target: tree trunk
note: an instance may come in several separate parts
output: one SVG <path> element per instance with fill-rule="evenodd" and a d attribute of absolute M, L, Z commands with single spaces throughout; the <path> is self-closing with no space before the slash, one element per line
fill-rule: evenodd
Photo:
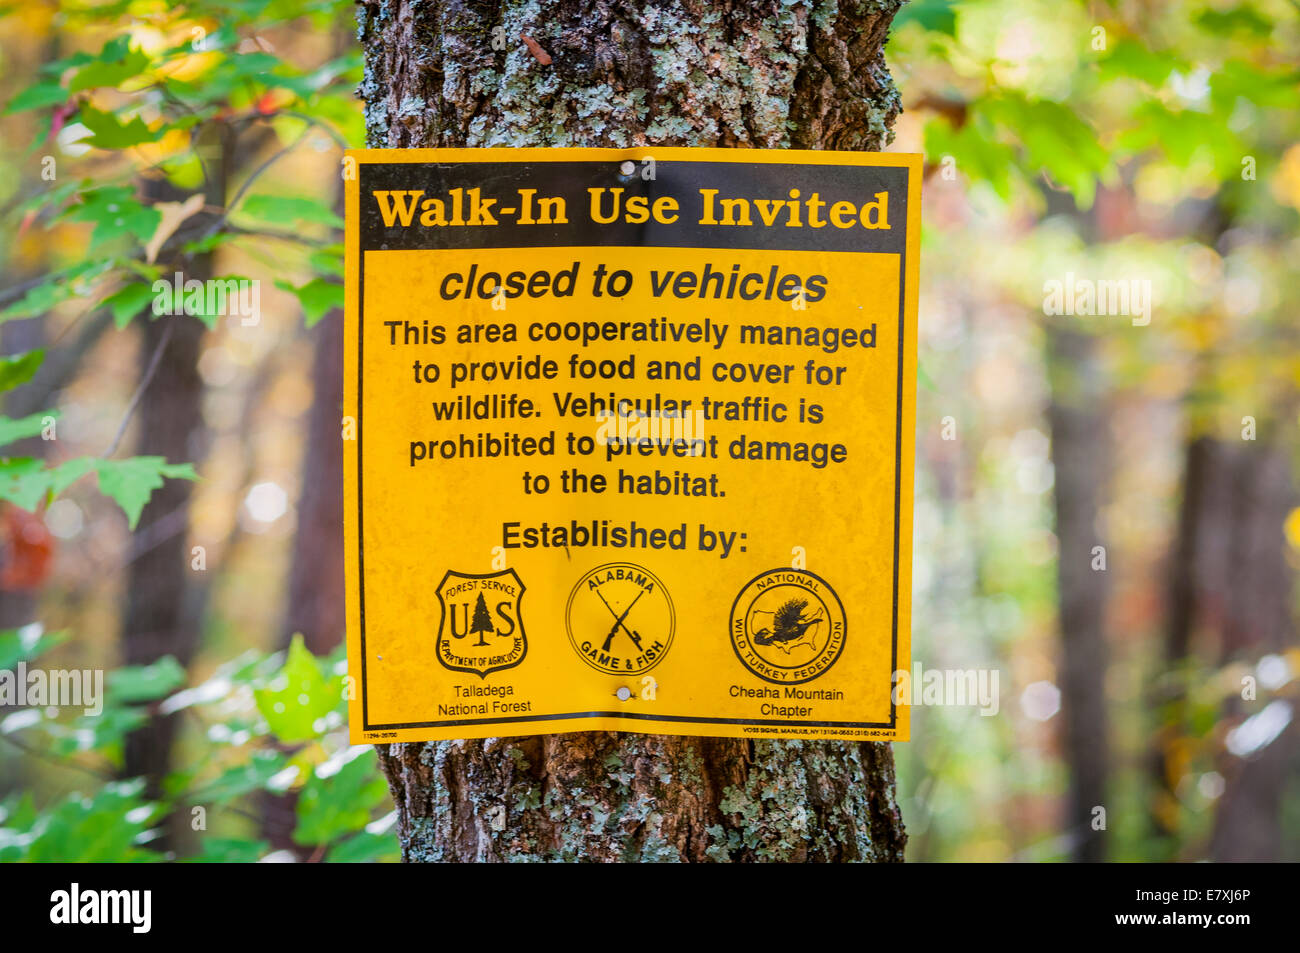
<path fill-rule="evenodd" d="M 1219 665 L 1234 661 L 1252 664 L 1264 655 L 1284 653 L 1296 647 L 1293 617 L 1293 575 L 1282 526 L 1298 502 L 1286 444 L 1244 442 L 1235 452 L 1231 552 L 1227 615 L 1222 624 Z M 1218 804 L 1209 856 L 1215 862 L 1278 862 L 1289 842 L 1282 809 L 1289 782 L 1294 775 L 1294 758 L 1300 736 L 1292 718 L 1276 739 L 1242 756 L 1226 751 L 1219 756 L 1219 769 L 1227 783 Z M 1267 703 L 1244 705 L 1240 695 L 1233 695 L 1225 706 L 1228 717 L 1237 723 Z"/>
<path fill-rule="evenodd" d="M 341 308 L 328 311 L 309 333 L 314 342 L 312 374 L 313 399 L 309 414 L 303 474 L 297 505 L 297 518 L 286 606 L 280 641 L 281 648 L 287 648 L 295 634 L 302 633 L 305 646 L 316 655 L 328 654 L 345 639 L 346 619 L 343 518 L 343 458 L 341 434 L 344 393 L 343 346 L 344 315 Z M 336 23 L 331 42 L 334 57 L 346 55 L 355 40 L 343 21 Z M 342 179 L 335 179 L 334 212 L 342 219 L 345 205 Z"/>
<path fill-rule="evenodd" d="M 191 584 L 187 533 L 191 482 L 172 479 L 156 490 L 145 507 L 135 536 L 127 585 L 128 595 L 123 624 L 123 664 L 148 665 L 169 654 L 187 667 L 198 646 L 201 602 Z M 170 462 L 202 459 L 193 450 L 191 441 L 203 431 L 201 405 L 202 382 L 196 367 L 204 327 L 199 320 L 182 314 L 142 320 L 142 369 L 147 366 L 169 324 L 173 326 L 154 377 L 141 398 L 137 412 L 140 437 L 136 450 L 137 454 L 165 456 Z M 126 737 L 124 772 L 126 777 L 145 776 L 151 798 L 161 795 L 163 779 L 169 770 L 177 716 L 154 715 L 149 722 Z"/>
<path fill-rule="evenodd" d="M 1293 572 L 1287 556 L 1283 525 L 1298 499 L 1283 442 L 1235 442 L 1201 435 L 1188 444 L 1178 534 L 1171 555 L 1169 622 L 1165 640 L 1165 668 L 1176 674 L 1153 697 L 1160 723 L 1152 755 L 1155 789 L 1150 818 L 1157 834 L 1173 845 L 1180 831 L 1179 785 L 1187 768 L 1189 675 L 1200 665 L 1221 666 L 1234 662 L 1252 665 L 1264 654 L 1288 652 L 1296 641 L 1292 615 Z M 1241 757 L 1226 750 L 1219 752 L 1217 767 L 1227 783 L 1217 805 L 1209 852 L 1212 861 L 1278 861 L 1286 843 L 1282 805 L 1294 761 L 1298 735 L 1292 723 L 1272 742 Z M 1234 725 L 1267 703 L 1263 697 L 1247 705 L 1235 694 L 1225 704 L 1225 717 Z"/>
<path fill-rule="evenodd" d="M 1097 524 L 1107 476 L 1107 419 L 1104 407 L 1104 389 L 1094 341 L 1079 330 L 1060 324 L 1048 327 L 1048 350 L 1052 396 L 1049 411 L 1055 479 L 1054 487 L 1058 546 L 1058 594 L 1062 649 L 1061 687 L 1064 755 L 1071 772 L 1065 828 L 1075 861 L 1090 862 L 1104 860 L 1104 828 L 1094 828 L 1095 808 L 1106 808 L 1108 756 L 1105 680 L 1108 655 L 1105 634 L 1105 610 L 1108 587 L 1104 548 Z"/>
<path fill-rule="evenodd" d="M 641 145 L 878 150 L 888 142 L 901 105 L 882 55 L 889 26 L 902 0 L 866 0 L 792 5 L 776 0 L 721 5 L 697 0 L 674 0 L 637 4 L 607 0 L 547 0 L 483 4 L 389 0 L 362 3 L 357 16 L 367 64 L 360 91 L 366 103 L 367 139 L 371 147 L 591 146 L 622 147 Z M 757 741 L 585 732 L 558 736 L 377 746 L 397 806 L 403 857 L 410 861 L 584 860 L 901 861 L 906 837 L 896 799 L 891 747 L 877 743 Z"/>
<path fill-rule="evenodd" d="M 155 490 L 143 510 L 133 538 L 127 585 L 127 601 L 122 620 L 122 652 L 124 665 L 148 665 L 169 654 L 187 669 L 197 651 L 208 589 L 200 574 L 193 571 L 188 536 L 192 482 L 171 478 Z M 137 433 L 136 454 L 163 456 L 171 463 L 189 461 L 199 465 L 206 455 L 207 435 L 202 409 L 203 383 L 197 367 L 206 326 L 198 319 L 181 313 L 155 317 L 147 309 L 135 319 L 141 330 L 141 379 L 160 350 L 154 375 L 141 394 L 133 423 Z M 124 747 L 124 777 L 145 777 L 147 797 L 161 797 L 181 716 L 153 713 L 148 722 L 127 736 Z M 221 127 L 210 133 L 216 145 L 208 166 L 216 171 L 204 190 L 210 205 L 224 206 L 231 143 Z M 189 831 L 179 812 L 167 821 L 168 834 L 150 845 L 165 850 Z M 151 199 L 176 200 L 185 195 L 165 180 L 147 180 L 144 187 Z M 212 253 L 196 255 L 185 269 L 187 278 L 208 279 L 213 271 Z"/>
<path fill-rule="evenodd" d="M 305 646 L 315 655 L 327 655 L 341 643 L 346 627 L 342 496 L 343 459 L 340 436 L 343 394 L 343 312 L 336 309 L 326 314 L 310 333 L 315 337 L 312 370 L 314 393 L 308 416 L 308 430 L 301 483 L 284 621 L 280 637 L 280 648 L 288 648 L 295 634 L 302 634 Z M 291 835 L 296 825 L 297 791 L 261 793 L 262 834 L 276 850 L 291 850 L 305 858 L 311 850 L 293 842 Z"/>
<path fill-rule="evenodd" d="M 317 655 L 327 654 L 341 643 L 346 625 L 342 521 L 343 475 L 342 444 L 340 439 L 343 393 L 343 312 L 333 309 L 309 332 L 315 337 L 312 373 L 315 391 L 308 417 L 308 435 L 302 471 L 304 475 L 297 507 L 297 518 L 285 619 L 280 640 L 281 647 L 288 647 L 294 634 L 302 634 L 307 648 Z"/>

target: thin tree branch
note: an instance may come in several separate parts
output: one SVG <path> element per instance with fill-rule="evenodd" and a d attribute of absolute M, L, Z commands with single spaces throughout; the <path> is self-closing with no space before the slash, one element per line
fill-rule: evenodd
<path fill-rule="evenodd" d="M 123 418 L 111 443 L 102 456 L 107 459 L 113 456 L 138 405 L 145 391 L 149 385 L 156 371 L 166 347 L 170 340 L 174 326 L 174 321 L 167 324 L 151 358 L 145 373 L 124 414 Z"/>
<path fill-rule="evenodd" d="M 11 416 L 22 417 L 42 410 L 57 391 L 63 389 L 76 375 L 83 359 L 104 334 L 111 322 L 111 317 L 106 310 L 94 317 L 90 324 L 85 327 L 70 346 L 51 350 L 63 336 L 63 333 L 47 347 L 47 358 L 31 381 L 6 395 L 4 411 Z"/>
<path fill-rule="evenodd" d="M 0 738 L 6 741 L 29 756 L 62 767 L 69 767 L 87 774 L 105 782 L 114 780 L 114 775 L 81 764 L 70 759 L 62 759 L 35 748 L 29 746 L 19 741 L 10 734 L 0 734 Z"/>
<path fill-rule="evenodd" d="M 243 197 L 254 182 L 276 162 L 291 152 L 305 140 L 310 131 L 308 126 L 297 138 L 270 156 L 244 180 L 222 214 L 205 233 L 204 237 L 209 237 L 219 231 L 226 222 L 230 214 L 239 204 Z"/>

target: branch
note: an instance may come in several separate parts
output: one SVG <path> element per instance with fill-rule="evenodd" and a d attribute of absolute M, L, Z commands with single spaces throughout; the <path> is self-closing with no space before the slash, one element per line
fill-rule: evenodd
<path fill-rule="evenodd" d="M 292 111 L 281 111 L 281 115 L 299 119 L 325 132 L 335 143 L 340 149 L 345 150 L 351 148 L 350 144 L 336 129 L 314 117 L 300 112 Z"/>
<path fill-rule="evenodd" d="M 280 149 L 269 157 L 245 179 L 233 197 L 226 205 L 226 209 L 207 231 L 203 237 L 210 237 L 218 232 L 226 222 L 230 214 L 239 204 L 243 197 L 254 182 L 276 162 L 294 150 L 307 136 L 310 130 L 305 128 L 302 133 L 290 143 Z"/>
<path fill-rule="evenodd" d="M 62 767 L 69 767 L 90 775 L 98 779 L 106 782 L 115 780 L 115 776 L 81 764 L 70 759 L 62 759 L 35 748 L 30 747 L 19 741 L 11 735 L 0 733 L 0 739 L 7 741 L 12 745 L 31 757 Z"/>
<path fill-rule="evenodd" d="M 143 395 L 153 378 L 173 331 L 175 325 L 173 320 L 167 324 L 151 358 L 145 373 L 124 414 L 123 418 L 111 443 L 107 449 L 102 455 L 105 459 L 111 458 L 116 451 L 128 425 Z"/>
<path fill-rule="evenodd" d="M 71 346 L 52 351 L 30 382 L 10 393 L 5 401 L 6 412 L 13 416 L 21 417 L 37 412 L 47 405 L 52 396 L 68 384 L 80 368 L 82 360 L 100 339 L 111 323 L 110 312 L 101 309 L 90 325 L 86 327 Z M 57 343 L 66 330 L 53 343 Z"/>
<path fill-rule="evenodd" d="M 296 233 L 287 233 L 268 230 L 248 229 L 236 226 L 228 226 L 226 231 L 231 234 L 244 237 L 280 240 L 319 249 L 336 243 L 325 240 L 312 239 Z"/>

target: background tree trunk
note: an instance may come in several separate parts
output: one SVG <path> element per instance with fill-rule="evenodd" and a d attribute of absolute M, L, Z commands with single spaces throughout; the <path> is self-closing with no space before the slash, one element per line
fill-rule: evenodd
<path fill-rule="evenodd" d="M 667 0 L 637 4 L 612 0 L 511 0 L 490 4 L 387 0 L 360 4 L 358 18 L 367 67 L 360 92 L 366 102 L 367 140 L 371 147 L 667 145 L 878 150 L 887 143 L 901 106 L 882 53 L 899 0 L 789 5 L 778 0 L 721 4 L 700 0 Z M 888 744 L 712 739 L 587 732 L 558 736 L 377 746 L 397 806 L 403 857 L 411 861 L 543 859 L 901 861 L 905 836 L 896 800 L 892 751 Z M 548 65 L 529 52 L 520 35 L 526 35 L 550 56 Z"/>
<path fill-rule="evenodd" d="M 1295 646 L 1295 627 L 1292 619 L 1293 577 L 1283 525 L 1298 501 L 1286 444 L 1245 441 L 1229 451 L 1232 505 L 1228 596 L 1225 615 L 1220 621 L 1219 666 L 1234 661 L 1251 665 L 1266 654 L 1282 654 Z M 1220 754 L 1218 767 L 1227 784 L 1218 803 L 1209 857 L 1216 862 L 1278 862 L 1289 845 L 1282 807 L 1288 783 L 1294 773 L 1298 734 L 1292 717 L 1277 738 L 1242 757 L 1226 750 Z M 1238 722 L 1261 708 L 1266 692 L 1259 690 L 1260 704 L 1245 705 L 1239 693 L 1228 698 L 1225 708 L 1229 718 Z"/>
<path fill-rule="evenodd" d="M 1200 433 L 1187 443 L 1178 529 L 1170 556 L 1169 619 L 1165 635 L 1164 667 L 1170 674 L 1153 690 L 1152 699 L 1160 726 L 1151 753 L 1154 794 L 1150 810 L 1152 828 L 1173 853 L 1182 832 L 1179 784 L 1185 780 L 1193 737 L 1189 696 L 1201 671 L 1237 663 L 1253 673 L 1255 664 L 1263 655 L 1284 653 L 1294 647 L 1296 632 L 1292 616 L 1294 578 L 1283 527 L 1299 500 L 1286 447 L 1293 445 L 1289 421 L 1294 411 L 1294 397 L 1280 398 L 1260 440 L 1232 440 Z M 1287 860 L 1283 804 L 1288 785 L 1294 782 L 1298 733 L 1292 720 L 1277 738 L 1244 756 L 1218 749 L 1216 767 L 1226 782 L 1217 806 L 1207 855 L 1216 862 Z M 1236 725 L 1268 703 L 1262 687 L 1258 699 L 1245 704 L 1239 693 L 1229 694 L 1224 704 L 1225 721 Z M 1204 430 L 1202 422 L 1192 417 L 1193 430 Z"/>
<path fill-rule="evenodd" d="M 1094 339 L 1062 322 L 1048 326 L 1048 362 L 1052 394 L 1049 415 L 1055 476 L 1054 490 L 1058 555 L 1058 597 L 1062 647 L 1061 686 L 1064 757 L 1071 770 L 1065 827 L 1074 861 L 1093 862 L 1105 859 L 1104 830 L 1093 830 L 1094 807 L 1105 807 L 1109 757 L 1105 688 L 1108 654 L 1105 630 L 1108 565 L 1096 562 L 1095 547 L 1106 545 L 1097 526 L 1109 471 L 1105 386 Z"/>
<path fill-rule="evenodd" d="M 346 624 L 342 522 L 343 472 L 341 432 L 343 391 L 343 316 L 340 310 L 330 310 L 309 333 L 314 337 L 312 372 L 314 395 L 309 414 L 302 483 L 297 508 L 297 517 L 285 617 L 279 645 L 287 649 L 294 634 L 302 633 L 306 647 L 319 656 L 330 653 L 342 641 Z"/>
<path fill-rule="evenodd" d="M 187 669 L 198 649 L 208 590 L 204 574 L 192 571 L 188 536 L 193 485 L 189 480 L 169 479 L 151 495 L 133 535 L 121 636 L 123 665 L 149 665 L 170 654 Z M 156 372 L 143 389 L 132 423 L 136 433 L 136 454 L 164 456 L 169 462 L 192 461 L 198 467 L 206 456 L 208 436 L 202 406 L 204 384 L 197 367 L 206 328 L 198 318 L 179 313 L 159 317 L 146 310 L 135 319 L 141 330 L 140 372 L 142 381 L 157 353 Z M 144 776 L 148 797 L 159 797 L 171 765 L 180 717 L 152 712 L 148 721 L 125 738 L 123 777 Z M 224 206 L 231 144 L 219 126 L 208 159 L 213 178 L 204 185 L 207 201 L 215 206 Z M 150 845 L 166 850 L 190 833 L 182 813 L 174 813 L 166 824 L 167 833 Z M 187 268 L 177 261 L 174 270 L 185 272 L 185 278 L 209 279 L 213 272 L 212 252 L 194 256 Z M 150 199 L 180 200 L 185 195 L 164 179 L 150 179 L 143 185 Z"/>

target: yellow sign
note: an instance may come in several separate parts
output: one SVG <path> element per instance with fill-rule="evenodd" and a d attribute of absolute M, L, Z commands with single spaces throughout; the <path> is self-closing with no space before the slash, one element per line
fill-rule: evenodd
<path fill-rule="evenodd" d="M 921 156 L 895 154 L 659 148 L 641 149 L 361 150 L 347 158 L 345 483 L 351 734 L 356 743 L 604 730 L 740 737 L 907 740 L 908 709 L 894 700 L 894 673 L 909 669 L 911 530 Z"/>

